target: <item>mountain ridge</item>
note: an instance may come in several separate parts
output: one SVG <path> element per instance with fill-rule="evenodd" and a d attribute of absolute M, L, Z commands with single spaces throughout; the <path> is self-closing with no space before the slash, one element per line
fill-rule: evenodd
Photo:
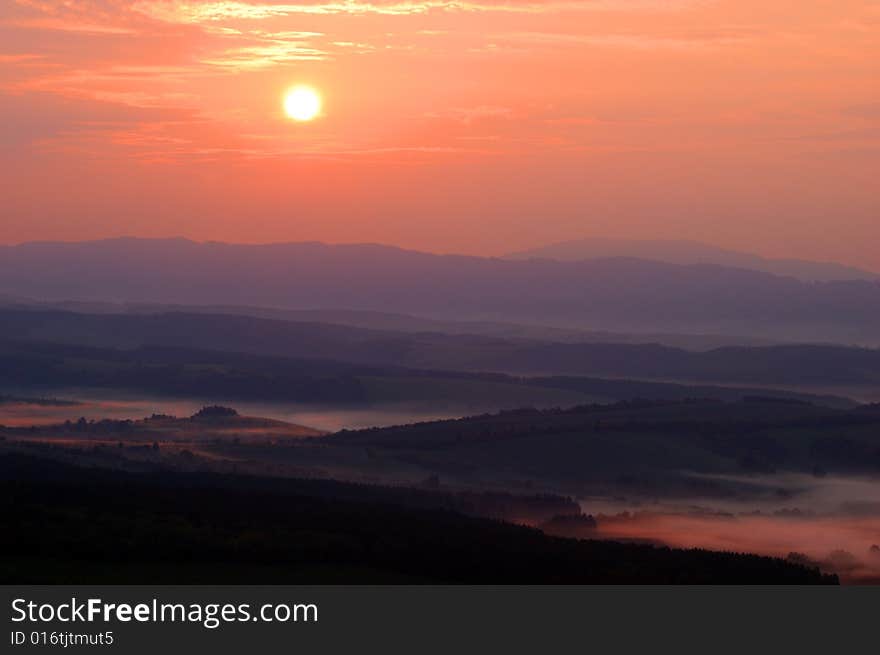
<path fill-rule="evenodd" d="M 792 345 L 761 347 L 724 347 L 698 353 L 656 344 L 571 344 L 524 340 L 512 340 L 477 335 L 409 334 L 344 326 L 225 315 L 172 313 L 149 315 L 94 315 L 57 311 L 0 309 L 0 341 L 71 343 L 84 347 L 134 349 L 149 347 L 209 349 L 273 357 L 321 358 L 366 366 L 395 367 L 439 371 L 491 372 L 519 376 L 587 376 L 660 381 L 817 387 L 845 386 L 875 389 L 880 380 L 880 351 L 827 345 Z"/>
<path fill-rule="evenodd" d="M 831 261 L 814 261 L 797 258 L 770 258 L 750 253 L 722 248 L 694 240 L 663 240 L 587 238 L 560 242 L 506 254 L 504 258 L 518 260 L 534 258 L 567 261 L 614 257 L 628 257 L 684 265 L 703 263 L 749 269 L 778 275 L 794 277 L 803 281 L 880 280 L 880 273 Z"/>
<path fill-rule="evenodd" d="M 867 345 L 877 345 L 880 332 L 880 283 L 865 281 L 806 282 L 762 272 L 707 264 L 682 265 L 623 258 L 563 262 L 536 260 L 519 261 L 461 255 L 435 255 L 378 245 L 329 245 L 318 243 L 252 245 L 128 239 L 96 242 L 27 244 L 0 248 L 0 294 L 51 300 L 78 300 L 206 305 L 241 304 L 290 309 L 338 308 L 412 314 L 437 319 L 540 322 L 549 326 L 615 331 L 647 331 L 752 336 L 790 341 L 829 341 Z"/>

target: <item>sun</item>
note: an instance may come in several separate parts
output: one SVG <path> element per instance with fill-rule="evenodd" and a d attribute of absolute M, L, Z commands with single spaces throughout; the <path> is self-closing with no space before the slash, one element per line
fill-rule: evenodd
<path fill-rule="evenodd" d="M 320 115 L 322 106 L 321 98 L 317 91 L 310 87 L 306 86 L 298 86 L 289 90 L 284 97 L 284 108 L 287 115 L 292 119 L 298 121 L 311 121 Z"/>

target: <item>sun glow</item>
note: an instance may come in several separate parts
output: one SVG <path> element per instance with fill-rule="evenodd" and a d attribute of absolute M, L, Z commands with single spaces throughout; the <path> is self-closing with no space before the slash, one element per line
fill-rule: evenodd
<path fill-rule="evenodd" d="M 320 115 L 322 104 L 321 98 L 317 91 L 308 86 L 298 86 L 289 90 L 286 94 L 284 100 L 284 108 L 287 115 L 292 119 L 298 121 L 311 121 Z"/>

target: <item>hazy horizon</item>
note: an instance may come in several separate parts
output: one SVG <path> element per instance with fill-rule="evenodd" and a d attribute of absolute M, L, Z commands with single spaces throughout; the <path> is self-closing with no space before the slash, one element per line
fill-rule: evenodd
<path fill-rule="evenodd" d="M 610 247 L 607 253 L 585 255 L 583 259 L 627 257 L 679 264 L 653 254 L 621 255 L 615 248 L 629 245 L 650 246 L 694 246 L 715 251 L 720 254 L 749 256 L 773 262 L 797 262 L 836 265 L 842 268 L 880 275 L 880 265 L 875 268 L 851 265 L 843 262 L 829 259 L 806 259 L 798 257 L 778 257 L 768 256 L 755 251 L 739 250 L 722 246 L 711 242 L 688 239 L 658 238 L 660 239 L 603 237 L 581 237 L 568 240 L 533 244 L 521 251 L 511 250 L 481 253 L 456 250 L 446 250 L 427 247 L 411 247 L 398 243 L 365 240 L 361 241 L 332 241 L 316 239 L 271 241 L 247 240 L 231 241 L 219 239 L 189 237 L 171 233 L 164 236 L 146 236 L 130 234 L 92 238 L 72 239 L 41 239 L 0 242 L 0 246 L 15 247 L 33 244 L 82 244 L 119 241 L 184 241 L 199 245 L 216 244 L 234 246 L 274 246 L 315 244 L 329 246 L 349 246 L 382 247 L 439 256 L 456 256 L 490 258 L 504 258 L 530 251 L 539 251 L 557 246 L 573 246 L 589 241 L 593 246 L 605 243 Z M 747 264 L 735 264 L 721 263 L 717 265 L 744 268 L 752 268 Z M 535 255 L 553 260 L 553 255 Z M 570 261 L 570 258 L 560 258 L 560 261 Z"/>

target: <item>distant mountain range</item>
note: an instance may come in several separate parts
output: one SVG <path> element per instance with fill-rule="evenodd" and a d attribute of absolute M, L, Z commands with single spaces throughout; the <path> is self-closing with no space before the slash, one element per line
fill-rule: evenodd
<path fill-rule="evenodd" d="M 0 247 L 0 294 L 41 299 L 197 305 L 243 305 L 293 309 L 336 309 L 409 314 L 447 321 L 494 321 L 620 332 L 668 332 L 694 334 L 742 335 L 789 341 L 826 341 L 870 345 L 880 343 L 880 283 L 864 280 L 808 282 L 758 271 L 707 264 L 683 265 L 629 258 L 596 259 L 574 262 L 519 260 L 419 253 L 381 245 L 329 245 L 314 243 L 239 245 L 171 240 L 118 239 L 83 243 L 35 243 Z"/>
<path fill-rule="evenodd" d="M 505 258 L 519 260 L 538 258 L 569 261 L 614 257 L 634 258 L 682 265 L 709 264 L 760 271 L 776 275 L 793 277 L 805 281 L 880 280 L 880 274 L 862 269 L 831 262 L 818 262 L 795 259 L 770 259 L 747 253 L 729 250 L 696 241 L 684 240 L 645 240 L 589 238 L 558 243 L 509 254 Z"/>

